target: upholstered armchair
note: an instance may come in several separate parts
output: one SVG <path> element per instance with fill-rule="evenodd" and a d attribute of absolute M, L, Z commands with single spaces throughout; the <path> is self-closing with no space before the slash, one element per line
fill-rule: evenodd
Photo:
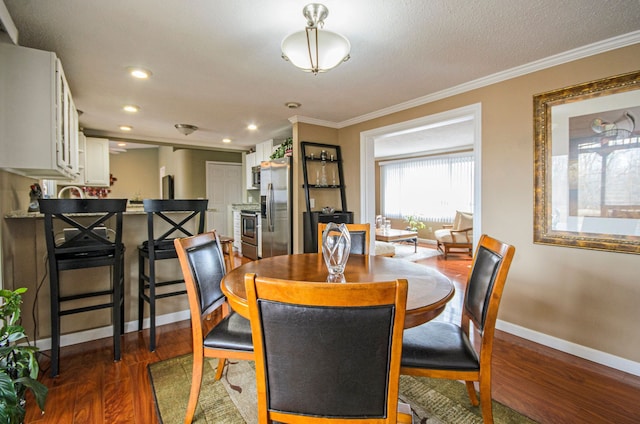
<path fill-rule="evenodd" d="M 434 233 L 437 243 L 438 250 L 442 252 L 446 260 L 448 253 L 466 253 L 471 257 L 473 252 L 473 214 L 471 213 L 457 211 L 452 225 L 445 225 L 443 229 L 436 230 Z"/>

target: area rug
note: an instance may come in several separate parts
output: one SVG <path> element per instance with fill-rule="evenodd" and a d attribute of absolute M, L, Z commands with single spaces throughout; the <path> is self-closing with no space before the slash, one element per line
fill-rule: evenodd
<path fill-rule="evenodd" d="M 393 243 L 395 250 L 395 254 L 392 258 L 405 260 L 414 262 L 420 260 L 440 255 L 440 253 L 437 249 L 433 248 L 427 248 L 419 246 L 418 245 L 417 252 L 413 251 L 415 250 L 413 243 Z"/>
<path fill-rule="evenodd" d="M 217 359 L 205 360 L 205 369 L 201 393 L 193 423 L 197 424 L 212 423 L 234 424 L 257 423 L 255 376 L 253 361 L 233 361 L 220 381 L 215 381 L 214 376 Z M 411 406 L 414 413 L 414 424 L 483 423 L 479 408 L 471 407 L 464 384 L 454 381 L 407 376 L 401 376 L 400 387 L 400 399 Z M 149 365 L 149 374 L 155 398 L 158 415 L 162 424 L 177 424 L 183 422 L 190 388 L 192 355 L 185 355 Z M 503 405 L 493 401 L 494 423 L 506 423 L 510 424 L 535 422 Z"/>

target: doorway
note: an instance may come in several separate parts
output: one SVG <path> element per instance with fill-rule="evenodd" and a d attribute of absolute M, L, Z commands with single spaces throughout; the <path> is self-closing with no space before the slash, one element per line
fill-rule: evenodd
<path fill-rule="evenodd" d="M 242 164 L 238 163 L 217 162 L 206 161 L 206 195 L 209 200 L 209 209 L 206 214 L 206 227 L 208 231 L 215 229 L 219 235 L 229 236 L 233 236 L 233 230 L 232 213 L 230 207 L 233 204 L 241 203 L 242 197 Z"/>
<path fill-rule="evenodd" d="M 420 131 L 426 131 L 432 128 L 437 128 L 449 123 L 461 122 L 471 120 L 472 124 L 472 137 L 471 144 L 474 156 L 474 209 L 473 213 L 474 241 L 474 246 L 482 233 L 481 224 L 481 104 L 475 104 L 444 112 L 362 132 L 360 136 L 361 189 L 360 208 L 361 222 L 375 223 L 376 199 L 376 180 L 375 176 L 376 142 L 390 138 L 398 138 L 404 134 L 410 134 Z"/>

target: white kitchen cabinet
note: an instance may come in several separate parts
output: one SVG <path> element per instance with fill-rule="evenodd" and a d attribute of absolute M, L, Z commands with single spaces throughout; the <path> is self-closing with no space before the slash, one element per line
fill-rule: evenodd
<path fill-rule="evenodd" d="M 0 99 L 0 167 L 9 171 L 34 178 L 61 179 L 67 180 L 76 178 L 79 170 L 78 145 L 78 115 L 60 62 L 54 53 L 4 43 L 0 43 L 0 61 L 2 68 L 0 75 L 1 94 Z"/>
<path fill-rule="evenodd" d="M 252 184 L 252 167 L 259 165 L 259 161 L 257 161 L 257 155 L 254 151 L 254 153 L 250 153 L 246 154 L 245 162 L 246 190 L 253 190 L 255 189 Z"/>
<path fill-rule="evenodd" d="M 85 184 L 84 168 L 85 158 L 85 150 L 86 138 L 82 132 L 78 132 L 78 170 L 74 177 L 68 180 L 57 180 L 56 182 L 59 190 L 63 186 L 69 185 L 82 186 Z"/>
<path fill-rule="evenodd" d="M 258 144 L 256 146 L 257 166 L 263 161 L 270 161 L 271 159 L 270 157 L 273 152 L 273 140 L 268 140 Z"/>
<path fill-rule="evenodd" d="M 233 246 L 236 251 L 241 254 L 242 253 L 241 238 L 241 211 L 233 211 L 233 240 L 234 238 Z"/>
<path fill-rule="evenodd" d="M 109 139 L 86 137 L 85 153 L 84 174 L 85 179 L 84 184 L 88 186 L 97 186 L 108 187 L 110 184 Z"/>

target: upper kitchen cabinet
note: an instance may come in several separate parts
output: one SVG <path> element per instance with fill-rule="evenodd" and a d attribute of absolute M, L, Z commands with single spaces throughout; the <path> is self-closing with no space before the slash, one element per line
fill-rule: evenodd
<path fill-rule="evenodd" d="M 108 139 L 96 138 L 87 137 L 85 147 L 85 160 L 84 169 L 85 179 L 84 184 L 88 186 L 101 186 L 108 187 L 110 183 L 109 141 Z"/>
<path fill-rule="evenodd" d="M 12 172 L 34 178 L 61 179 L 75 179 L 79 172 L 78 141 L 78 115 L 60 62 L 54 53 L 4 43 L 0 43 L 0 61 L 2 68 L 0 75 L 0 167 Z"/>
<path fill-rule="evenodd" d="M 256 145 L 256 152 L 257 161 L 256 165 L 259 166 L 262 161 L 271 161 L 270 157 L 273 151 L 273 140 L 267 140 L 267 141 L 260 143 Z"/>
<path fill-rule="evenodd" d="M 259 189 L 259 186 L 255 185 L 256 181 L 254 179 L 255 176 L 252 168 L 259 167 L 262 161 L 271 161 L 270 157 L 273 152 L 273 140 L 267 140 L 267 141 L 257 144 L 255 152 L 246 154 L 245 170 L 246 180 L 246 189 L 249 190 Z"/>

